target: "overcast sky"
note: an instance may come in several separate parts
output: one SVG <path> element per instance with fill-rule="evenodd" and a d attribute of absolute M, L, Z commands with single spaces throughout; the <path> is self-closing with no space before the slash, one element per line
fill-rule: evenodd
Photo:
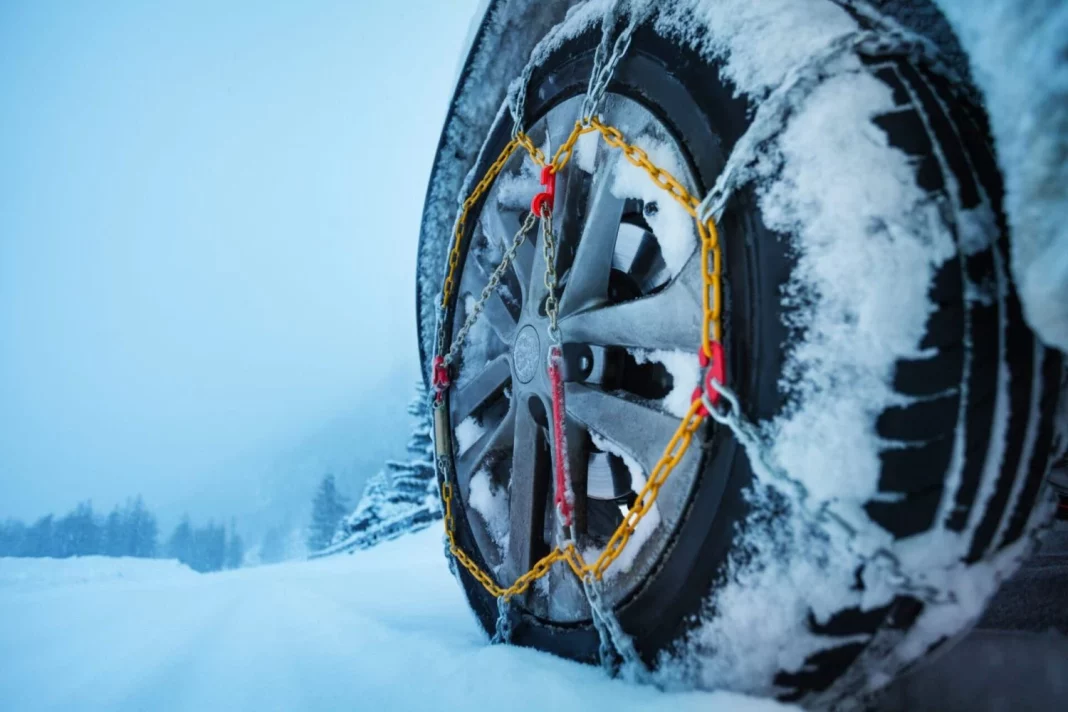
<path fill-rule="evenodd" d="M 218 476 L 223 463 L 300 440 L 353 408 L 402 408 L 410 392 L 397 393 L 396 403 L 365 402 L 378 383 L 413 383 L 417 373 L 414 309 L 414 265 L 419 218 L 430 167 L 475 0 L 292 2 L 119 2 L 7 0 L 0 4 L 0 516 L 30 517 L 90 497 L 103 508 L 137 491 L 158 504 Z"/>

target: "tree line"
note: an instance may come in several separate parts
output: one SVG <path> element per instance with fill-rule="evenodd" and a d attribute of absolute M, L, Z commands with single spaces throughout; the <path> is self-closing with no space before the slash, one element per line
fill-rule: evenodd
<path fill-rule="evenodd" d="M 113 557 L 174 558 L 200 572 L 216 571 L 240 566 L 244 557 L 244 544 L 233 525 L 228 529 L 211 521 L 205 525 L 194 527 L 188 516 L 184 516 L 167 541 L 160 545 L 158 520 L 139 496 L 129 500 L 122 506 L 116 506 L 105 516 L 94 511 L 90 501 L 82 502 L 64 516 L 44 515 L 29 526 L 16 518 L 0 523 L 0 557 L 45 557 L 62 558 L 97 555 Z"/>

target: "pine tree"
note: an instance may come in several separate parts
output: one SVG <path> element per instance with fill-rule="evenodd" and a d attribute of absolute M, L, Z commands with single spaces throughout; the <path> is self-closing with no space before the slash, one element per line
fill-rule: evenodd
<path fill-rule="evenodd" d="M 128 502 L 125 517 L 125 537 L 126 541 L 124 555 L 146 558 L 150 558 L 155 556 L 157 548 L 158 526 L 154 515 L 145 508 L 142 497 L 138 495 L 132 502 Z"/>
<path fill-rule="evenodd" d="M 431 436 L 432 423 L 430 410 L 427 406 L 427 390 L 420 380 L 416 387 L 416 392 L 407 409 L 415 423 L 406 447 L 409 458 L 407 462 L 387 461 L 384 468 L 369 479 L 355 511 L 343 521 L 337 539 L 351 539 L 355 546 L 365 547 L 408 531 L 420 529 L 442 516 L 435 465 L 434 447 Z"/>
<path fill-rule="evenodd" d="M 0 557 L 15 557 L 24 555 L 24 543 L 26 535 L 26 527 L 24 523 L 16 519 L 10 518 L 0 526 Z"/>
<path fill-rule="evenodd" d="M 192 534 L 192 552 L 189 566 L 195 570 L 202 573 L 217 571 L 221 570 L 225 562 L 226 550 L 224 527 L 220 526 L 209 520 L 207 525 L 193 529 Z"/>
<path fill-rule="evenodd" d="M 431 425 L 426 406 L 426 389 L 420 380 L 415 394 L 406 411 L 414 418 L 415 424 L 406 447 L 409 457 L 407 462 L 390 461 L 385 464 L 395 495 L 394 499 L 398 502 L 405 502 L 417 506 L 426 505 L 428 490 L 437 489 L 428 487 L 428 483 L 434 480 L 433 454 L 433 446 L 431 438 Z"/>
<path fill-rule="evenodd" d="M 235 524 L 232 520 L 229 535 L 226 545 L 225 562 L 225 568 L 230 569 L 235 569 L 242 566 L 244 559 L 244 544 L 242 538 L 237 534 Z"/>
<path fill-rule="evenodd" d="M 415 422 L 415 426 L 410 437 L 407 448 L 411 461 L 421 463 L 432 470 L 434 459 L 434 448 L 432 440 L 432 416 L 427 405 L 428 392 L 425 386 L 421 380 L 417 382 L 415 395 L 409 403 L 407 411 Z"/>
<path fill-rule="evenodd" d="M 54 556 L 55 550 L 53 539 L 53 515 L 49 514 L 40 518 L 27 530 L 23 545 L 23 556 L 34 557 L 49 557 Z"/>
<path fill-rule="evenodd" d="M 259 557 L 260 563 L 267 564 L 276 563 L 282 561 L 285 557 L 285 544 L 282 532 L 278 527 L 273 527 L 267 531 L 261 543 Z"/>
<path fill-rule="evenodd" d="M 65 516 L 54 521 L 53 530 L 53 549 L 50 555 L 60 558 L 67 558 L 74 555 L 77 523 L 75 517 L 75 513 L 72 511 Z"/>
<path fill-rule="evenodd" d="M 166 549 L 168 557 L 175 559 L 184 564 L 189 565 L 191 564 L 193 553 L 193 530 L 188 515 L 185 514 L 169 538 Z"/>
<path fill-rule="evenodd" d="M 103 525 L 101 551 L 105 556 L 118 557 L 125 555 L 124 526 L 124 519 L 117 505 L 108 516 Z"/>
<path fill-rule="evenodd" d="M 380 524 L 388 513 L 388 509 L 391 505 L 392 483 L 386 471 L 381 470 L 370 477 L 355 511 L 344 520 L 341 528 L 344 534 L 349 536 L 366 532 Z"/>
<path fill-rule="evenodd" d="M 76 508 L 54 524 L 54 555 L 59 557 L 86 556 L 100 553 L 100 546 L 101 542 L 100 529 L 93 512 L 91 502 L 87 501 L 78 504 Z"/>
<path fill-rule="evenodd" d="M 341 520 L 348 508 L 345 500 L 336 489 L 335 479 L 332 474 L 327 474 L 321 482 L 313 503 L 312 514 L 312 520 L 307 541 L 308 548 L 313 551 L 321 550 L 330 544 Z"/>

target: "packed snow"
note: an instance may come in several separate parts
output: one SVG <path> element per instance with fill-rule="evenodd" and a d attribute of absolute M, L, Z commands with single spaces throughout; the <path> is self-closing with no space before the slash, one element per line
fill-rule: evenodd
<path fill-rule="evenodd" d="M 5 583 L 23 567 L 40 585 L 33 592 L 6 583 L 0 587 L 0 703 L 4 710 L 338 710 L 342 709 L 447 710 L 505 704 L 511 710 L 590 709 L 757 712 L 786 708 L 774 702 L 755 700 L 728 693 L 666 693 L 608 678 L 599 668 L 577 664 L 532 649 L 488 645 L 442 555 L 440 531 L 436 528 L 349 555 L 199 576 L 163 562 L 120 560 L 123 577 L 73 583 L 64 569 L 81 562 L 2 560 Z"/>
<path fill-rule="evenodd" d="M 67 558 L 0 558 L 0 589 L 7 593 L 19 592 L 24 593 L 40 591 L 58 587 L 74 588 L 83 585 L 120 581 L 130 583 L 197 576 L 195 571 L 173 559 L 149 559 L 128 557 L 86 556 Z"/>
<path fill-rule="evenodd" d="M 471 477 L 468 503 L 474 510 L 480 514 L 498 547 L 502 558 L 507 551 L 509 540 L 509 503 L 507 490 L 492 482 L 489 469 L 483 466 Z"/>
<path fill-rule="evenodd" d="M 656 350 L 630 349 L 629 351 L 637 363 L 660 363 L 672 377 L 672 389 L 661 402 L 666 411 L 681 418 L 685 416 L 692 404 L 692 396 L 695 389 L 699 386 L 701 375 L 700 361 L 695 353 L 676 350 Z"/>
<path fill-rule="evenodd" d="M 486 432 L 485 428 L 473 415 L 467 417 L 458 424 L 454 430 L 457 450 L 458 454 L 462 454 L 478 441 Z"/>
<path fill-rule="evenodd" d="M 639 521 L 632 534 L 628 543 L 605 574 L 609 579 L 630 570 L 641 549 L 653 536 L 661 522 L 660 506 L 654 501 L 644 517 Z M 594 445 L 601 450 L 619 456 L 623 461 L 630 475 L 630 489 L 634 492 L 640 492 L 646 484 L 646 476 L 640 464 L 619 446 L 594 431 L 590 431 L 590 436 Z M 586 561 L 593 561 L 601 554 L 601 550 L 589 550 L 582 552 Z"/>
<path fill-rule="evenodd" d="M 657 239 L 665 263 L 672 277 L 678 275 L 699 244 L 694 220 L 676 200 L 671 199 L 664 189 L 653 182 L 646 170 L 630 163 L 620 151 L 613 155 L 614 165 L 609 163 L 614 174 L 612 193 L 618 197 L 641 199 L 646 207 L 644 216 Z M 653 128 L 641 131 L 626 120 L 628 113 L 619 111 L 622 118 L 616 120 L 618 127 L 632 144 L 645 150 L 652 163 L 673 176 L 689 189 L 693 191 L 693 182 L 682 158 L 666 137 L 657 136 Z M 624 108 L 628 104 L 620 101 Z"/>
<path fill-rule="evenodd" d="M 842 9 L 827 1 L 763 0 L 759 3 L 749 0 L 679 0 L 665 5 L 657 19 L 658 30 L 697 47 L 708 57 L 725 60 L 725 74 L 741 91 L 760 97 L 781 84 L 789 72 L 802 65 L 837 38 L 854 31 L 857 25 Z"/>

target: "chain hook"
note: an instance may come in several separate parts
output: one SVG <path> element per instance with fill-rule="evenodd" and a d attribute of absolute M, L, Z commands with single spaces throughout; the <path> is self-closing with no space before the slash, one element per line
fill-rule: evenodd
<path fill-rule="evenodd" d="M 691 398 L 691 402 L 702 401 L 702 405 L 698 412 L 702 417 L 708 416 L 719 403 L 721 396 L 721 388 L 725 383 L 726 379 L 724 350 L 721 341 L 709 340 L 707 348 L 701 347 L 698 352 L 699 363 L 703 370 L 702 383 L 694 391 Z"/>
<path fill-rule="evenodd" d="M 541 172 L 540 183 L 545 189 L 543 192 L 536 194 L 532 200 L 531 207 L 531 212 L 540 217 L 544 217 L 546 213 L 550 213 L 554 210 L 555 190 L 556 185 L 555 174 L 555 168 L 551 163 L 543 167 Z"/>
<path fill-rule="evenodd" d="M 438 405 L 443 401 L 444 393 L 450 386 L 450 377 L 448 365 L 444 356 L 440 355 L 434 357 L 432 368 L 432 383 L 435 393 L 435 401 Z"/>

